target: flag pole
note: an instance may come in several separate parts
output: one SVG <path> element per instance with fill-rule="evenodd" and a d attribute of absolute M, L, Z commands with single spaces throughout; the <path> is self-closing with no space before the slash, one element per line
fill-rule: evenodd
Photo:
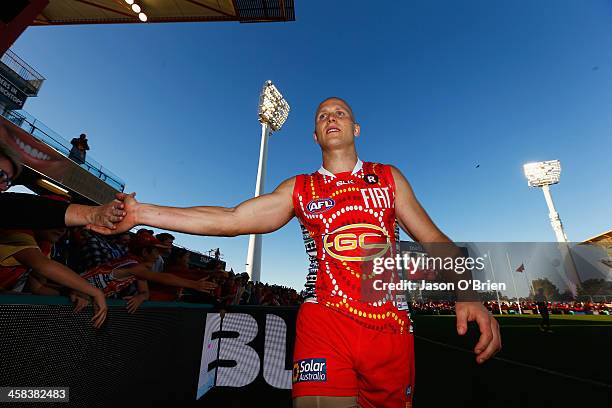
<path fill-rule="evenodd" d="M 508 263 L 510 273 L 515 291 L 517 302 L 519 312 L 522 316 L 522 312 L 520 304 L 520 300 L 513 275 L 513 272 L 511 264 L 510 259 L 508 252 L 506 252 L 506 255 Z"/>
<path fill-rule="evenodd" d="M 497 282 L 495 276 L 493 265 L 491 260 L 491 256 L 489 252 L 490 251 L 486 251 L 488 256 L 494 283 L 495 282 Z M 497 301 L 498 301 L 499 314 L 502 315 L 501 303 L 500 299 L 499 292 L 500 291 L 496 290 Z"/>
<path fill-rule="evenodd" d="M 528 276 L 527 272 L 526 261 L 523 261 L 523 273 L 524 273 L 530 297 L 532 296 L 532 292 L 535 297 L 535 289 L 534 291 L 531 283 L 531 279 Z"/>

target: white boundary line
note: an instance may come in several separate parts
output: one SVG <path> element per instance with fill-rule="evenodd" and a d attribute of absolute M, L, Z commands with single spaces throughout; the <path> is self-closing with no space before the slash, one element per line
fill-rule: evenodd
<path fill-rule="evenodd" d="M 553 375 L 585 383 L 596 386 L 612 389 L 612 385 L 610 384 L 584 378 L 577 377 L 570 375 L 547 369 L 537 366 L 523 363 L 500 357 L 493 357 L 493 359 L 518 366 L 532 369 Z M 428 339 L 424 337 L 415 335 L 415 339 L 421 340 L 444 347 L 463 352 L 473 354 L 472 350 L 468 350 L 455 346 L 433 340 Z"/>

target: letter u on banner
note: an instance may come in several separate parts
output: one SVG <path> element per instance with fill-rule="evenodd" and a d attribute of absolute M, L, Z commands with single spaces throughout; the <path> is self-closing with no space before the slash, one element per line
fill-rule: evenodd
<path fill-rule="evenodd" d="M 287 327 L 285 321 L 279 316 L 272 314 L 267 314 L 266 319 L 263 374 L 265 379 L 268 384 L 274 387 L 282 389 L 291 389 L 291 380 L 292 370 L 285 369 L 286 349 L 286 339 Z"/>

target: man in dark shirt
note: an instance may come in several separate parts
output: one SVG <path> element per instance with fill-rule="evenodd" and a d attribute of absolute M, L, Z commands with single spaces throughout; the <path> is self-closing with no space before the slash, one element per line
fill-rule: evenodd
<path fill-rule="evenodd" d="M 92 206 L 73 204 L 49 199 L 31 194 L 5 193 L 21 170 L 21 161 L 19 156 L 5 144 L 0 141 L 0 228 L 15 229 L 48 229 L 75 226 L 85 226 L 99 233 L 106 234 L 112 233 L 115 228 L 114 224 L 122 220 L 124 214 L 122 201 L 114 200 L 102 206 Z"/>
<path fill-rule="evenodd" d="M 549 314 L 547 300 L 544 294 L 544 288 L 539 288 L 537 293 L 535 297 L 536 303 L 540 314 L 542 318 L 540 325 L 540 329 L 543 333 L 545 331 L 551 333 L 552 333 L 550 326 Z"/>
<path fill-rule="evenodd" d="M 71 140 L 72 148 L 69 154 L 69 158 L 79 164 L 85 164 L 86 152 L 89 149 L 87 137 L 85 134 L 81 134 L 78 138 L 74 138 Z"/>

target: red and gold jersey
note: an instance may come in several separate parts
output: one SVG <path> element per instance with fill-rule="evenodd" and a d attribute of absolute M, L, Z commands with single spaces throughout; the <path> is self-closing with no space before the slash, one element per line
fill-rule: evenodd
<path fill-rule="evenodd" d="M 313 174 L 296 176 L 293 194 L 293 202 L 295 213 L 301 225 L 306 251 L 309 257 L 310 265 L 306 283 L 306 301 L 319 303 L 350 316 L 367 327 L 383 331 L 406 333 L 411 327 L 405 313 L 399 313 L 406 303 L 404 293 L 381 289 L 382 283 L 398 282 L 399 278 L 395 268 L 375 268 L 376 259 L 395 258 L 399 241 L 399 230 L 394 211 L 395 185 L 389 165 L 358 161 L 352 172 L 333 174 L 323 168 Z"/>

